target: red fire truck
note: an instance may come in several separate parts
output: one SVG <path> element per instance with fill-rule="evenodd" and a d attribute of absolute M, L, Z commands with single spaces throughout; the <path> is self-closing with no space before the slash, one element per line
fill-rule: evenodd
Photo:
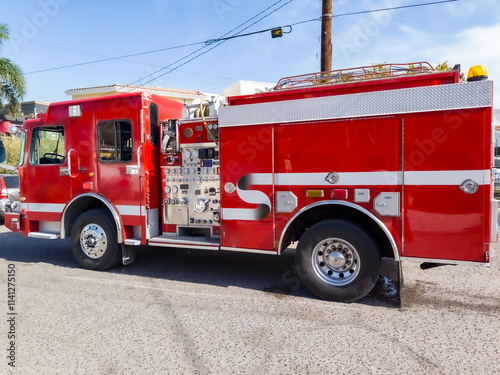
<path fill-rule="evenodd" d="M 73 254 L 84 268 L 101 270 L 132 262 L 138 245 L 247 252 L 278 255 L 296 242 L 296 265 L 299 276 L 312 293 L 327 300 L 352 301 L 367 295 L 377 281 L 382 257 L 436 264 L 490 265 L 491 243 L 497 241 L 497 202 L 493 198 L 492 86 L 481 66 L 470 69 L 468 82 L 462 82 L 459 69 L 437 73 L 427 62 L 368 67 L 283 78 L 272 91 L 188 105 L 143 92 L 53 103 L 44 115 L 25 122 L 19 172 L 21 183 L 21 208 L 5 215 L 5 226 L 29 237 L 51 239 L 70 237 Z"/>

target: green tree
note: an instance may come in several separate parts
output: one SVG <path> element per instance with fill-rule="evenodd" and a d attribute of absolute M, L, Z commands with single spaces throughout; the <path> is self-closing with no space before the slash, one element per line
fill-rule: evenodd
<path fill-rule="evenodd" d="M 444 62 L 437 65 L 435 68 L 436 71 L 451 71 L 452 69 L 452 67 L 448 65 L 448 60 Z"/>
<path fill-rule="evenodd" d="M 5 101 L 8 106 L 10 114 L 16 117 L 20 112 L 20 105 L 23 95 L 24 97 L 26 83 L 21 69 L 9 59 L 0 56 L 0 111 L 3 107 Z M 3 44 L 9 37 L 9 33 L 7 25 L 4 24 L 0 24 L 0 51 L 1 51 Z"/>

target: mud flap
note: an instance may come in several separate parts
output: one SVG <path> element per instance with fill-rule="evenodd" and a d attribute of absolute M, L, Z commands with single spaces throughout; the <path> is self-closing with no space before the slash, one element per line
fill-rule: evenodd
<path fill-rule="evenodd" d="M 397 266 L 397 299 L 399 303 L 399 308 L 403 307 L 404 305 L 404 300 L 403 302 L 404 294 L 404 284 L 403 269 L 403 265 L 401 260 L 396 262 Z"/>
<path fill-rule="evenodd" d="M 129 246 L 122 243 L 121 245 L 122 251 L 122 261 L 123 265 L 128 265 L 134 262 L 136 257 L 135 249 L 133 246 Z"/>

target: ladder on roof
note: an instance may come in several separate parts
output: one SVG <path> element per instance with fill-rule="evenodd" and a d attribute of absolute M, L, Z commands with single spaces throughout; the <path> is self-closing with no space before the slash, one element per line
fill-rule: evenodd
<path fill-rule="evenodd" d="M 336 70 L 282 78 L 273 89 L 278 90 L 294 88 L 347 83 L 366 80 L 411 75 L 423 74 L 435 72 L 435 70 L 428 62 L 415 62 L 417 63 L 397 64 L 383 64 L 353 68 Z"/>

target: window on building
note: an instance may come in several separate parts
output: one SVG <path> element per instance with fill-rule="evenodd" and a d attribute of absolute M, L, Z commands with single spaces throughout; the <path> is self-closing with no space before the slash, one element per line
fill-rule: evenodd
<path fill-rule="evenodd" d="M 30 164 L 35 165 L 65 164 L 66 154 L 64 126 L 52 126 L 50 127 L 41 127 L 33 129 L 31 141 L 30 158 Z"/>
<path fill-rule="evenodd" d="M 103 121 L 98 123 L 99 155 L 99 160 L 102 162 L 114 163 L 112 162 L 128 162 L 132 160 L 132 126 L 130 120 L 119 120 L 115 121 Z"/>

